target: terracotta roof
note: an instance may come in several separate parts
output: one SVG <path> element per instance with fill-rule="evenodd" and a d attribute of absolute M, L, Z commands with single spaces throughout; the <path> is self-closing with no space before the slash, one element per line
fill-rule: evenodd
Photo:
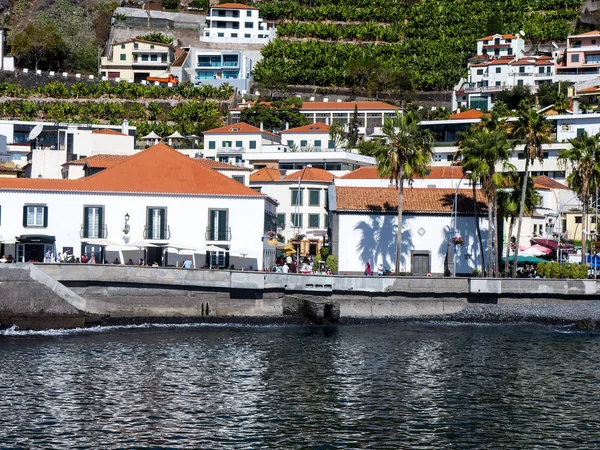
<path fill-rule="evenodd" d="M 342 110 L 353 111 L 356 105 L 359 110 L 385 110 L 394 111 L 399 109 L 399 107 L 380 101 L 349 101 L 339 102 L 335 101 L 327 102 L 315 102 L 305 101 L 300 109 L 301 111 L 320 110 Z M 248 107 L 246 106 L 239 106 L 231 110 L 242 110 Z M 270 105 L 268 102 L 261 102 L 261 104 Z M 253 102 L 248 102 L 248 105 L 252 106 Z"/>
<path fill-rule="evenodd" d="M 326 123 L 317 122 L 315 123 L 286 130 L 281 130 L 280 133 L 286 133 L 290 132 L 297 133 L 318 133 L 329 132 L 329 127 Z"/>
<path fill-rule="evenodd" d="M 195 158 L 194 160 L 198 162 L 211 169 L 219 171 L 223 170 L 224 171 L 251 171 L 253 170 L 247 167 L 239 166 L 205 158 Z"/>
<path fill-rule="evenodd" d="M 239 122 L 239 123 L 228 125 L 213 129 L 204 131 L 203 134 L 221 134 L 244 133 L 250 133 L 259 134 L 261 133 L 271 135 L 279 138 L 279 135 L 266 131 L 261 131 L 260 128 L 254 126 L 244 122 Z"/>
<path fill-rule="evenodd" d="M 587 93 L 599 91 L 600 87 L 595 86 L 597 87 L 591 87 L 583 89 L 577 91 L 577 93 Z"/>
<path fill-rule="evenodd" d="M 115 135 L 122 136 L 127 136 L 127 135 L 118 131 L 111 129 L 103 128 L 105 129 L 96 129 L 92 131 L 92 134 Z"/>
<path fill-rule="evenodd" d="M 398 192 L 397 188 L 359 187 L 348 187 L 336 186 L 336 202 L 338 211 L 361 211 L 384 212 L 396 212 L 398 203 Z M 455 196 L 455 189 L 417 188 L 404 188 L 404 195 L 403 212 L 451 213 Z M 462 189 L 458 191 L 457 204 L 457 212 L 462 213 L 473 214 L 472 190 Z M 482 190 L 476 190 L 479 211 L 483 213 L 486 209 L 486 200 Z"/>
<path fill-rule="evenodd" d="M 72 161 L 69 161 L 61 165 L 63 166 L 76 165 L 87 165 L 92 168 L 107 168 L 112 166 L 120 162 L 129 157 L 129 155 L 118 155 L 98 154 Z"/>
<path fill-rule="evenodd" d="M 596 30 L 592 30 L 594 31 L 591 31 L 577 35 L 572 35 L 568 37 L 570 38 L 574 38 L 592 36 L 600 36 L 600 31 Z"/>
<path fill-rule="evenodd" d="M 282 179 L 281 175 L 280 170 L 268 167 L 265 167 L 255 172 L 250 175 L 250 182 L 267 182 L 278 181 Z"/>
<path fill-rule="evenodd" d="M 256 10 L 257 8 L 247 5 L 240 3 L 224 3 L 222 4 L 213 5 L 212 4 L 211 9 L 251 9 Z"/>
<path fill-rule="evenodd" d="M 427 179 L 459 179 L 463 176 L 462 167 L 458 166 L 433 166 L 428 169 L 426 175 L 422 178 Z M 377 166 L 364 166 L 366 167 L 361 167 L 341 177 L 343 179 L 381 179 L 388 178 L 380 176 Z"/>
<path fill-rule="evenodd" d="M 512 34 L 505 34 L 503 35 L 491 35 L 481 38 L 477 39 L 477 41 L 481 41 L 490 40 L 494 39 L 496 36 L 501 36 L 502 39 L 513 39 L 517 37 L 516 35 Z"/>
<path fill-rule="evenodd" d="M 291 174 L 284 177 L 284 181 L 298 181 L 302 176 L 302 181 L 306 181 L 333 182 L 333 179 L 336 178 L 334 175 L 327 171 L 319 168 L 307 167 L 305 169 L 299 170 Z"/>
<path fill-rule="evenodd" d="M 534 177 L 534 188 L 543 189 L 559 189 L 568 190 L 569 188 L 565 185 L 554 180 L 545 175 Z"/>
<path fill-rule="evenodd" d="M 496 59 L 489 62 L 488 65 L 492 66 L 501 65 L 507 65 L 514 61 L 514 58 L 508 58 L 504 59 L 500 58 L 502 59 Z"/>
<path fill-rule="evenodd" d="M 451 115 L 450 118 L 452 120 L 467 119 L 480 119 L 485 116 L 483 115 L 485 114 L 480 111 L 471 109 L 471 110 L 464 111 L 457 113 Z"/>
<path fill-rule="evenodd" d="M 136 193 L 197 195 L 260 197 L 264 196 L 236 181 L 180 153 L 163 143 L 159 143 L 143 151 L 124 159 L 119 163 L 96 174 L 86 178 L 75 180 L 49 179 L 34 178 L 0 179 L 0 190 L 29 190 Z"/>

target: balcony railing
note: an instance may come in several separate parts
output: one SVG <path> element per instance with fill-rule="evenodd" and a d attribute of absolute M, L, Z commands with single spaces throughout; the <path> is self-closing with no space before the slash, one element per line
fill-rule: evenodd
<path fill-rule="evenodd" d="M 107 226 L 105 225 L 95 230 L 90 229 L 88 226 L 87 230 L 82 223 L 79 235 L 80 235 L 80 238 L 89 239 L 107 239 L 108 235 Z"/>
<path fill-rule="evenodd" d="M 217 147 L 216 152 L 217 150 L 217 154 L 235 154 L 244 153 L 245 150 L 244 147 Z"/>
<path fill-rule="evenodd" d="M 154 227 L 144 226 L 143 239 L 154 240 L 170 240 L 171 236 L 170 227 L 168 226 L 162 228 L 156 231 Z M 154 232 L 158 231 L 158 233 Z"/>
<path fill-rule="evenodd" d="M 208 227 L 206 229 L 205 237 L 206 241 L 231 241 L 231 228 L 222 229 L 218 228 Z"/>
<path fill-rule="evenodd" d="M 137 66 L 141 65 L 146 66 L 158 66 L 156 67 L 163 66 L 167 67 L 169 63 L 166 61 L 150 61 L 134 60 L 132 63 L 133 66 Z"/>

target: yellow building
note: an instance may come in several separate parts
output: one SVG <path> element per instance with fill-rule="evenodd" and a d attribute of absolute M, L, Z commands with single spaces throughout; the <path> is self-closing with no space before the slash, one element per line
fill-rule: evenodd
<path fill-rule="evenodd" d="M 101 75 L 111 80 L 120 79 L 125 81 L 130 80 L 137 82 L 144 80 L 149 76 L 155 77 L 168 72 L 171 64 L 174 60 L 175 51 L 172 44 L 165 44 L 137 39 L 138 38 L 112 44 L 109 54 L 101 58 Z"/>

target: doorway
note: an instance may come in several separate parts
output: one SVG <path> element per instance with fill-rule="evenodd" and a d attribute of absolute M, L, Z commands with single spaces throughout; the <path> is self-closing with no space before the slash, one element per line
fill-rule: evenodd
<path fill-rule="evenodd" d="M 146 247 L 146 265 L 151 266 L 156 262 L 159 266 L 163 266 L 163 247 Z"/>
<path fill-rule="evenodd" d="M 430 251 L 412 251 L 411 258 L 411 271 L 413 276 L 426 276 L 430 271 Z"/>

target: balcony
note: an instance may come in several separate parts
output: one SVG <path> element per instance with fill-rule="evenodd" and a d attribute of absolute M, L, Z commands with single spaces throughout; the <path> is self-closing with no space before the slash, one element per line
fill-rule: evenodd
<path fill-rule="evenodd" d="M 144 228 L 143 237 L 144 239 L 161 241 L 162 240 L 170 240 L 171 236 L 170 227 L 168 226 L 162 228 L 157 230 L 155 227 L 149 227 L 147 224 Z"/>
<path fill-rule="evenodd" d="M 507 87 L 505 86 L 482 86 L 478 87 L 474 86 L 468 86 L 464 88 L 465 93 L 466 92 L 488 92 L 501 91 Z"/>
<path fill-rule="evenodd" d="M 107 239 L 108 235 L 107 228 L 106 224 L 98 229 L 86 229 L 82 223 L 80 230 L 80 238 L 85 239 Z"/>
<path fill-rule="evenodd" d="M 156 55 L 166 55 L 169 53 L 169 49 L 165 47 L 165 48 L 161 47 L 161 48 L 150 49 L 146 48 L 135 49 L 135 48 L 132 50 L 132 54 L 146 54 L 151 55 L 149 54 Z"/>
<path fill-rule="evenodd" d="M 222 229 L 220 228 L 206 227 L 205 239 L 207 243 L 211 243 L 227 242 L 231 241 L 231 228 L 224 228 Z"/>
<path fill-rule="evenodd" d="M 132 66 L 147 66 L 158 67 L 156 68 L 162 67 L 167 68 L 169 64 L 167 61 L 149 61 L 135 60 L 132 62 Z"/>
<path fill-rule="evenodd" d="M 245 152 L 245 148 L 243 147 L 217 147 L 216 152 L 218 154 L 240 154 Z"/>

